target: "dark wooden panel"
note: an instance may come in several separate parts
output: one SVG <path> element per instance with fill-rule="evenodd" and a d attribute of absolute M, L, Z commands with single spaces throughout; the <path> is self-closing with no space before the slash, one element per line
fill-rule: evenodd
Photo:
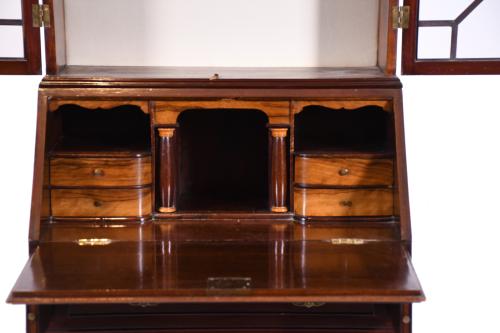
<path fill-rule="evenodd" d="M 253 330 L 264 332 L 287 329 L 307 328 L 311 330 L 328 329 L 337 332 L 345 332 L 345 328 L 374 332 L 394 332 L 393 316 L 399 305 L 365 304 L 318 304 L 309 308 L 296 303 L 246 304 L 222 304 L 153 304 L 145 305 L 142 309 L 141 304 L 93 305 L 82 305 L 56 306 L 50 323 L 49 332 L 72 331 L 112 331 L 124 330 L 135 333 L 151 330 L 158 332 L 164 330 L 170 332 L 180 330 L 191 332 L 195 330 L 229 330 L 233 332 Z"/>
<path fill-rule="evenodd" d="M 424 299 L 421 288 L 406 252 L 398 242 L 370 242 L 359 245 L 338 245 L 322 241 L 286 241 L 281 245 L 283 250 L 276 252 L 275 242 L 179 242 L 162 240 L 155 242 L 115 242 L 105 246 L 80 246 L 75 243 L 50 243 L 40 245 L 29 260 L 9 297 L 9 302 L 43 304 L 68 303 L 199 302 L 304 302 L 308 301 L 329 302 L 417 302 Z M 209 289 L 206 281 L 211 277 L 246 277 L 251 279 L 251 287 L 244 289 Z M 275 267 L 280 267 L 280 273 L 276 272 Z"/>

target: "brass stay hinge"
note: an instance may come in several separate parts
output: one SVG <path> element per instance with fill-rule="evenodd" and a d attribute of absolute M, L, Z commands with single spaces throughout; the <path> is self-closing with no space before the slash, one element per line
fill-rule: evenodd
<path fill-rule="evenodd" d="M 50 28 L 51 26 L 51 17 L 50 6 L 46 4 L 41 5 L 39 4 L 33 4 L 32 7 L 32 16 L 33 28 L 39 28 L 43 27 Z"/>
<path fill-rule="evenodd" d="M 392 10 L 392 25 L 393 29 L 397 29 L 401 28 L 404 29 L 408 29 L 409 25 L 410 13 L 410 6 L 394 6 Z"/>

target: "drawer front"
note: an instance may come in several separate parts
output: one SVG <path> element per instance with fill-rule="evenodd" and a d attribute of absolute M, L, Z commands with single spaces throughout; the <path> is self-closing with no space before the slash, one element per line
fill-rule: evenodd
<path fill-rule="evenodd" d="M 151 189 L 148 187 L 139 189 L 53 189 L 51 192 L 52 215 L 56 217 L 139 217 L 151 214 Z"/>
<path fill-rule="evenodd" d="M 141 158 L 53 158 L 51 162 L 50 170 L 51 186 L 130 186 L 151 184 L 151 157 L 143 157 Z"/>
<path fill-rule="evenodd" d="M 294 193 L 295 213 L 301 216 L 387 216 L 393 215 L 393 191 L 390 189 L 306 189 L 296 188 Z"/>
<path fill-rule="evenodd" d="M 372 159 L 350 158 L 312 157 L 304 157 L 298 156 L 295 160 L 295 182 L 301 184 L 353 186 L 368 185 L 393 185 L 393 159 Z"/>

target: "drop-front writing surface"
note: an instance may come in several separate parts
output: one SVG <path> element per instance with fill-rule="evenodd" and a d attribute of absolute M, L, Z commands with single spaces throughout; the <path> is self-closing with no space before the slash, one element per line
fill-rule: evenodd
<path fill-rule="evenodd" d="M 145 1 L 123 0 L 64 0 L 64 19 L 65 31 L 57 33 L 66 35 L 66 65 L 103 66 L 180 66 L 265 67 L 368 67 L 378 65 L 379 23 L 379 0 L 275 0 L 271 1 L 223 0 L 208 1 L 200 0 L 149 0 Z"/>

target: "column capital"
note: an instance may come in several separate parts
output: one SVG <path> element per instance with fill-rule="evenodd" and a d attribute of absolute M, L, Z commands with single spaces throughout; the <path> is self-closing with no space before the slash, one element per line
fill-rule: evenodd
<path fill-rule="evenodd" d="M 158 131 L 160 137 L 165 137 L 169 138 L 173 137 L 175 130 L 175 128 L 159 128 Z"/>
<path fill-rule="evenodd" d="M 288 128 L 270 128 L 271 133 L 272 137 L 281 138 L 283 138 L 287 136 L 288 132 Z"/>

